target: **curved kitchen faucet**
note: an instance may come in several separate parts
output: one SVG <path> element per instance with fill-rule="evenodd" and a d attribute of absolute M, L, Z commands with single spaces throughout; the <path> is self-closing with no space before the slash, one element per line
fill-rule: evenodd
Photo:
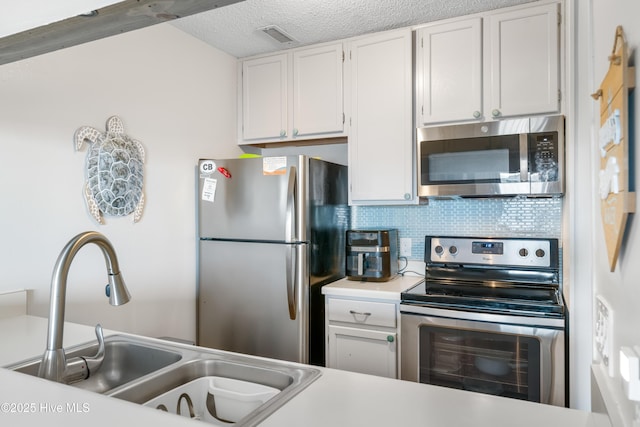
<path fill-rule="evenodd" d="M 47 345 L 38 373 L 40 377 L 64 383 L 70 383 L 87 378 L 94 371 L 100 367 L 104 358 L 104 342 L 101 325 L 96 325 L 96 334 L 99 344 L 98 354 L 93 357 L 76 357 L 67 361 L 63 346 L 63 333 L 67 280 L 69 270 L 73 259 L 79 250 L 88 243 L 94 243 L 102 250 L 108 272 L 108 292 L 110 304 L 115 306 L 127 303 L 130 299 L 130 295 L 121 276 L 115 251 L 108 239 L 101 233 L 91 231 L 81 233 L 70 240 L 60 253 L 54 268 L 51 285 L 50 308 L 48 328 Z"/>

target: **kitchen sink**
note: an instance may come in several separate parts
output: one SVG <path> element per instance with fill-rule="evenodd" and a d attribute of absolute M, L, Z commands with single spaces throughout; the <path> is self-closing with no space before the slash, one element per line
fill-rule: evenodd
<path fill-rule="evenodd" d="M 243 427 L 256 425 L 287 402 L 314 381 L 321 375 L 320 370 L 291 362 L 269 359 L 149 338 L 125 335 L 112 335 L 105 338 L 105 359 L 99 370 L 87 379 L 69 385 L 131 402 L 175 413 L 187 394 L 189 412 L 183 410 L 182 416 L 187 416 L 220 425 L 231 425 L 225 420 L 216 418 L 215 403 L 211 409 L 206 387 L 209 381 L 223 380 L 228 382 L 272 390 L 272 394 L 263 401 L 258 401 L 245 412 L 235 412 L 240 414 L 234 425 Z M 67 358 L 94 355 L 98 344 L 94 342 L 66 349 Z M 6 368 L 27 374 L 37 376 L 40 358 L 36 358 Z M 252 394 L 243 394 L 231 389 L 225 397 L 232 395 L 231 405 L 245 404 Z M 171 400 L 171 404 L 163 405 L 153 404 L 160 399 L 165 399 L 173 393 L 180 398 Z M 192 385 L 205 381 L 205 391 L 195 391 Z M 222 395 L 216 395 L 216 402 L 223 403 Z"/>
<path fill-rule="evenodd" d="M 120 340 L 112 339 L 105 339 L 105 358 L 100 368 L 87 379 L 70 384 L 75 387 L 84 389 L 102 394 L 129 382 L 177 362 L 183 358 L 180 352 L 158 347 L 153 345 Z M 89 357 L 96 354 L 98 347 L 97 342 L 70 348 L 66 352 L 67 359 L 74 357 Z M 7 368 L 37 377 L 41 358 L 40 357 Z"/>
<path fill-rule="evenodd" d="M 142 404 L 161 394 L 200 378 L 207 377 L 217 377 L 230 378 L 252 383 L 266 385 L 282 391 L 295 382 L 297 375 L 277 369 L 263 367 L 221 359 L 198 358 L 198 359 L 187 362 L 159 376 L 155 376 L 145 381 L 135 383 L 116 392 L 112 396 L 129 401 Z"/>

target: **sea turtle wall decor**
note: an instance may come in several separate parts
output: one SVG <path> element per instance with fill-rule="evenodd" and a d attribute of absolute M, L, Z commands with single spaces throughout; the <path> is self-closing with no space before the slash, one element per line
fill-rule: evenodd
<path fill-rule="evenodd" d="M 124 133 L 124 127 L 120 117 L 112 116 L 106 122 L 106 133 L 89 126 L 83 126 L 77 129 L 74 136 L 74 144 L 77 151 L 83 150 L 85 141 L 90 144 L 86 159 L 86 182 L 84 192 L 88 210 L 98 223 L 104 224 L 103 214 L 111 216 L 125 216 L 133 213 L 133 221 L 138 222 L 141 217 L 144 203 L 143 184 L 143 171 L 145 152 L 141 143 L 131 138 Z"/>

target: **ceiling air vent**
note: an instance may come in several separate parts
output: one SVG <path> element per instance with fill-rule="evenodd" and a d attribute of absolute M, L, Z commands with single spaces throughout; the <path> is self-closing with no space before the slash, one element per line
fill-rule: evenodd
<path fill-rule="evenodd" d="M 290 43 L 295 41 L 294 39 L 277 26 L 273 25 L 268 26 L 258 29 L 263 32 L 280 43 Z"/>

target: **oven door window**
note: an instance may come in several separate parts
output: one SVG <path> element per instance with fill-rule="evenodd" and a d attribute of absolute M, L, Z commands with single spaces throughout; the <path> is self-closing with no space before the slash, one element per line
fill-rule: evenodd
<path fill-rule="evenodd" d="M 521 181 L 521 167 L 519 141 L 519 135 L 507 135 L 490 137 L 466 139 L 458 139 L 438 141 L 420 141 L 421 185 L 465 184 L 472 183 L 508 183 Z"/>
<path fill-rule="evenodd" d="M 537 402 L 541 402 L 540 377 L 540 358 L 541 352 L 539 339 L 527 336 L 422 325 L 420 329 L 419 374 L 420 382 L 443 386 Z"/>

